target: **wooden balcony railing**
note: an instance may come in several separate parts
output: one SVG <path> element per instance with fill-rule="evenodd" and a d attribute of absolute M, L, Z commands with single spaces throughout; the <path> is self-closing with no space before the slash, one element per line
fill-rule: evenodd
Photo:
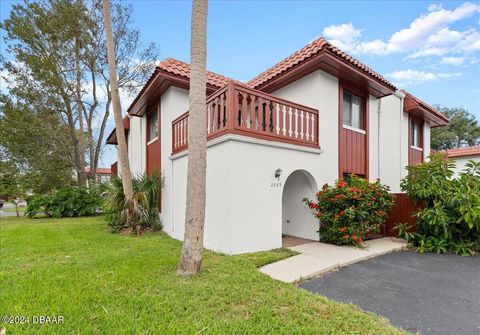
<path fill-rule="evenodd" d="M 317 148 L 319 144 L 318 130 L 319 128 L 318 111 L 314 109 L 279 98 L 273 96 L 260 91 L 251 89 L 231 81 L 228 85 L 211 95 L 207 100 L 207 140 L 229 133 L 253 137 L 266 140 L 275 141 Z M 188 147 L 188 111 L 172 122 L 172 153 L 178 153 Z"/>

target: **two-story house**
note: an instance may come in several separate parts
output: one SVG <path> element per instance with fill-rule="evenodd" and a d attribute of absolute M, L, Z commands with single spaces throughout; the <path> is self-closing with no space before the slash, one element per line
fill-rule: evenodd
<path fill-rule="evenodd" d="M 211 72 L 207 72 L 207 190 L 205 236 L 205 247 L 231 254 L 273 249 L 282 246 L 282 234 L 318 240 L 318 223 L 310 211 L 301 201 L 303 197 L 313 197 L 321 186 L 351 173 L 373 180 L 379 178 L 391 187 L 392 192 L 398 193 L 401 179 L 406 175 L 406 165 L 422 163 L 430 151 L 430 128 L 447 124 L 446 117 L 414 96 L 398 89 L 390 81 L 321 38 L 314 41 L 246 83 L 242 83 Z M 159 64 L 139 94 L 128 108 L 128 147 L 132 173 L 157 170 L 162 171 L 166 182 L 161 197 L 160 210 L 165 232 L 176 239 L 183 239 L 186 201 L 186 183 L 188 148 L 188 108 L 189 64 L 169 58 Z M 106 142 L 116 144 L 114 131 Z"/>

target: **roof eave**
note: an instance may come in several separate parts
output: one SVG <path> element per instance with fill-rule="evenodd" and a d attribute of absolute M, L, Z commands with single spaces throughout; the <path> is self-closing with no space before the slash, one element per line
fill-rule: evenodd
<path fill-rule="evenodd" d="M 284 72 L 254 87 L 255 89 L 270 93 L 275 91 L 295 81 L 300 79 L 317 70 L 322 70 L 340 79 L 356 82 L 362 85 L 366 85 L 370 94 L 378 98 L 390 95 L 396 91 L 395 87 L 382 82 L 376 78 L 361 70 L 336 55 L 330 51 L 324 49 L 319 52 L 308 59 L 296 65 Z"/>
<path fill-rule="evenodd" d="M 430 126 L 433 128 L 444 126 L 449 124 L 450 121 L 445 117 L 440 116 L 439 114 L 435 113 L 424 107 L 418 104 L 417 105 L 407 108 L 404 109 L 404 112 L 427 120 L 430 122 Z"/>
<path fill-rule="evenodd" d="M 128 109 L 128 115 L 142 117 L 145 113 L 155 101 L 158 101 L 159 97 L 171 86 L 173 86 L 188 90 L 190 82 L 189 78 L 170 73 L 158 67 L 153 75 L 142 90 L 139 95 L 132 103 Z M 207 95 L 221 88 L 207 83 Z"/>

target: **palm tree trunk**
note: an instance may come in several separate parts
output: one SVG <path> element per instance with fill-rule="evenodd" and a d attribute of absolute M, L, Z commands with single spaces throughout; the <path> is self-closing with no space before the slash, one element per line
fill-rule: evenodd
<path fill-rule="evenodd" d="M 105 23 L 105 27 L 107 46 L 107 52 L 110 80 L 111 90 L 116 133 L 118 142 L 118 152 L 122 183 L 125 196 L 127 209 L 131 209 L 133 212 L 133 192 L 132 177 L 128 157 L 125 134 L 123 124 L 120 100 L 118 87 L 114 49 L 111 23 L 110 8 L 110 0 L 103 0 L 103 11 Z M 133 215 L 127 215 L 127 223 L 133 223 L 129 220 L 134 220 Z"/>
<path fill-rule="evenodd" d="M 182 275 L 190 275 L 198 273 L 201 267 L 203 252 L 203 241 L 205 214 L 206 192 L 206 98 L 206 29 L 208 0 L 193 0 L 192 10 L 190 60 L 190 86 L 189 97 L 188 168 L 187 183 L 185 229 L 184 239 L 181 258 L 178 271 Z"/>

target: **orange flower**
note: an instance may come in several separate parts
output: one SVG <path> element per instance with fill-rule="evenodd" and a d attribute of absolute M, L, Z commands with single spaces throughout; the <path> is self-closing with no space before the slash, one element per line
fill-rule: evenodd
<path fill-rule="evenodd" d="M 360 236 L 357 240 L 358 243 L 363 243 L 364 241 Z"/>
<path fill-rule="evenodd" d="M 342 188 L 348 185 L 345 181 L 342 181 L 338 182 L 338 187 Z"/>
<path fill-rule="evenodd" d="M 344 211 L 343 210 L 339 212 L 339 216 L 344 215 Z"/>
<path fill-rule="evenodd" d="M 343 236 L 342 235 L 342 239 L 347 239 L 351 236 L 347 234 Z"/>
<path fill-rule="evenodd" d="M 345 227 L 341 227 L 339 230 L 341 231 L 339 232 L 345 232 L 346 230 L 346 228 Z"/>

